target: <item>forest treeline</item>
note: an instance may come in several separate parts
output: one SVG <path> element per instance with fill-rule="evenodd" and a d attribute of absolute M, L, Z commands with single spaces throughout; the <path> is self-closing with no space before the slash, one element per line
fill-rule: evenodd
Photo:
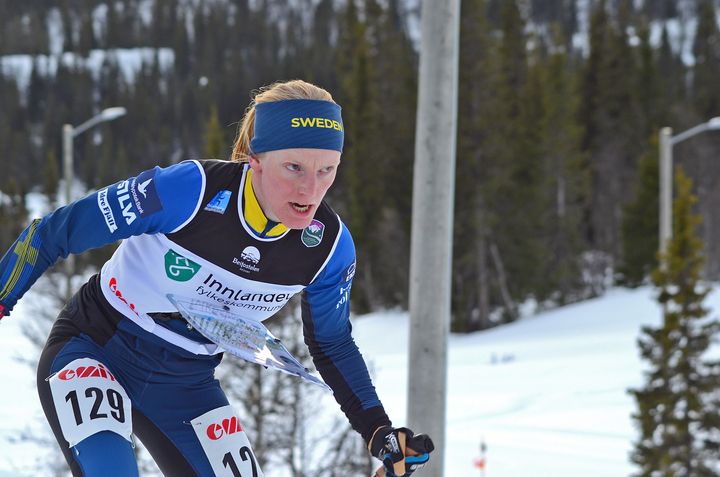
<path fill-rule="evenodd" d="M 228 158 L 237 125 L 254 89 L 277 80 L 302 78 L 328 88 L 342 106 L 347 138 L 340 174 L 328 198 L 353 233 L 359 259 L 352 300 L 356 311 L 407 305 L 412 183 L 418 60 L 417 13 L 398 0 L 214 0 L 57 0 L 0 1 L 0 181 L 0 245 L 5 251 L 26 224 L 24 194 L 38 189 L 55 198 L 61 169 L 61 124 L 79 124 L 108 106 L 124 106 L 129 114 L 80 136 L 74 142 L 77 173 L 88 188 L 96 188 L 153 167 L 191 158 Z M 462 0 L 453 279 L 453 329 L 467 332 L 516 318 L 519 304 L 531 298 L 548 307 L 596 295 L 611 284 L 639 285 L 655 266 L 658 222 L 657 137 L 659 128 L 671 125 L 676 133 L 720 115 L 720 37 L 714 1 L 631 0 Z M 720 133 L 707 133 L 674 147 L 675 158 L 696 182 L 707 256 L 706 277 L 720 277 L 720 190 L 714 186 L 720 176 Z M 144 58 L 128 79 L 126 60 L 133 51 Z M 84 263 L 96 265 L 109 251 L 86 255 Z M 25 83 L 16 66 L 24 61 L 30 65 Z M 588 12 L 577 9 L 587 2 Z"/>

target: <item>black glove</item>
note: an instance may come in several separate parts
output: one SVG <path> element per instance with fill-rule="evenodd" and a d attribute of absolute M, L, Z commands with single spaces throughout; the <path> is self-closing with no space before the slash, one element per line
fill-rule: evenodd
<path fill-rule="evenodd" d="M 424 466 L 429 461 L 429 453 L 434 449 L 434 445 L 429 436 L 422 434 L 414 435 L 413 431 L 407 428 L 382 427 L 375 431 L 368 445 L 370 451 L 372 455 L 382 461 L 387 477 L 408 477 L 416 470 Z"/>

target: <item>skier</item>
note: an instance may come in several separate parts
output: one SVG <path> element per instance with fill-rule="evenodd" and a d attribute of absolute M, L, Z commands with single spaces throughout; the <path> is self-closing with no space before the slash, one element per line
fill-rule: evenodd
<path fill-rule="evenodd" d="M 433 444 L 427 436 L 415 436 L 408 428 L 394 428 L 376 394 L 363 359 L 351 336 L 348 299 L 355 270 L 355 251 L 350 232 L 323 199 L 334 180 L 340 162 L 344 133 L 341 110 L 326 90 L 297 79 L 262 88 L 253 99 L 239 127 L 231 160 L 190 160 L 165 168 L 156 167 L 104 188 L 29 224 L 0 262 L 0 317 L 9 315 L 18 301 L 47 268 L 60 257 L 123 240 L 111 258 L 71 297 L 54 324 L 38 363 L 37 386 L 44 412 L 74 476 L 130 477 L 139 475 L 130 438 L 134 433 L 145 445 L 163 473 L 169 476 L 239 475 L 238 465 L 251 465 L 253 475 L 261 475 L 236 415 L 213 373 L 222 358 L 222 342 L 212 342 L 187 324 L 168 299 L 167 294 L 200 299 L 226 307 L 246 318 L 261 321 L 271 316 L 298 293 L 302 293 L 303 336 L 316 366 L 354 429 L 364 438 L 370 452 L 381 460 L 388 475 L 407 476 L 427 462 Z"/>

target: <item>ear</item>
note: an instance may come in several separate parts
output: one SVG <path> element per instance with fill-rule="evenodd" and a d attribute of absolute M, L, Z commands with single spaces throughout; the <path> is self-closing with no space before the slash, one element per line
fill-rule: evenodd
<path fill-rule="evenodd" d="M 253 155 L 249 157 L 249 164 L 254 173 L 258 173 L 262 171 L 262 166 L 261 162 L 257 156 Z"/>

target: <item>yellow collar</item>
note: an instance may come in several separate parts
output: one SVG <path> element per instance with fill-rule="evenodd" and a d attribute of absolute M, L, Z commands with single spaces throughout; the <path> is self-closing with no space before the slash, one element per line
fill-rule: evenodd
<path fill-rule="evenodd" d="M 257 235 L 261 237 L 276 237 L 285 233 L 288 229 L 284 224 L 271 221 L 266 217 L 258 202 L 252 187 L 252 170 L 248 166 L 243 194 L 244 198 L 244 208 L 243 212 L 245 220 Z"/>

